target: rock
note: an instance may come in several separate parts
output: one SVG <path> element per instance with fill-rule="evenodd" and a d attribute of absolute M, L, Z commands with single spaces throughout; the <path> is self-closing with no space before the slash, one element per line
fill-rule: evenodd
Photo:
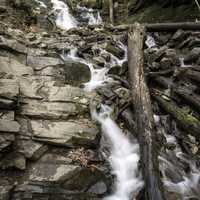
<path fill-rule="evenodd" d="M 97 170 L 99 169 L 94 169 L 86 168 L 82 167 L 84 168 L 81 168 L 69 179 L 64 182 L 63 187 L 64 188 L 68 190 L 75 191 L 85 191 L 90 190 L 88 191 L 93 192 L 96 194 L 103 194 L 107 192 L 106 178 L 102 171 Z"/>
<path fill-rule="evenodd" d="M 52 57 L 48 57 L 36 56 L 30 56 L 30 54 L 27 58 L 27 65 L 31 66 L 32 67 L 36 70 L 40 70 L 49 66 L 54 66 L 52 67 L 63 65 L 63 63 L 60 59 Z"/>
<path fill-rule="evenodd" d="M 33 120 L 31 121 L 31 125 L 33 132 L 33 139 L 39 141 L 57 145 L 64 146 L 91 146 L 95 145 L 97 141 L 96 142 L 97 136 L 99 131 L 97 127 L 87 120 L 77 121 L 58 121 L 38 120 Z"/>
<path fill-rule="evenodd" d="M 78 86 L 82 85 L 82 84 L 90 81 L 91 77 L 91 73 L 89 68 L 88 65 L 75 61 L 71 61 L 73 60 L 69 61 L 65 61 L 65 64 L 63 68 L 64 70 L 65 80 L 66 84 L 69 84 L 74 86 Z"/>
<path fill-rule="evenodd" d="M 1 57 L 0 55 L 0 64 L 1 68 L 0 69 L 0 73 L 4 73 L 10 75 L 16 76 L 31 75 L 33 74 L 33 69 L 30 67 L 24 65 L 19 62 L 18 61 L 11 58 L 5 57 Z"/>
<path fill-rule="evenodd" d="M 106 47 L 106 51 L 107 51 L 117 57 L 117 58 L 122 59 L 124 56 L 124 52 L 125 54 L 124 50 L 117 46 L 112 44 L 113 43 L 108 43 Z"/>
<path fill-rule="evenodd" d="M 10 153 L 8 154 L 4 157 L 3 158 L 0 162 L 0 168 L 4 170 L 10 168 L 16 168 L 21 170 L 25 170 L 26 166 L 26 160 L 24 156 L 18 153 L 13 152 L 15 153 Z"/>
<path fill-rule="evenodd" d="M 2 152 L 2 150 L 6 149 L 8 147 L 14 142 L 15 138 L 14 134 L 6 133 L 0 133 L 0 152 Z"/>
<path fill-rule="evenodd" d="M 10 192 L 13 187 L 9 185 L 1 185 L 0 188 L 0 200 L 10 200 L 10 195 L 11 197 Z"/>
<path fill-rule="evenodd" d="M 3 38 L 5 37 L 0 36 L 0 48 L 5 49 L 11 51 L 17 52 L 20 53 L 27 54 L 27 50 L 26 46 L 25 46 L 17 41 L 18 40 L 8 39 Z"/>
<path fill-rule="evenodd" d="M 166 69 L 170 69 L 172 66 L 172 62 L 170 58 L 165 58 L 165 57 L 161 59 L 160 64 L 160 68 L 164 70 Z"/>
<path fill-rule="evenodd" d="M 184 58 L 184 62 L 187 64 L 188 63 L 192 63 L 196 61 L 197 61 L 198 57 L 199 59 L 200 51 L 200 47 L 195 47 L 197 48 L 193 48 Z"/>
<path fill-rule="evenodd" d="M 4 132 L 15 133 L 19 132 L 20 128 L 20 126 L 18 122 L 9 120 L 0 120 L 0 132 Z"/>
<path fill-rule="evenodd" d="M 14 116 L 15 118 L 14 113 L 15 115 L 14 111 L 0 110 L 0 119 L 3 120 L 13 120 L 14 122 Z"/>
<path fill-rule="evenodd" d="M 115 66 L 109 69 L 108 74 L 116 75 L 120 75 L 120 73 L 122 69 L 122 67 L 120 66 Z"/>
<path fill-rule="evenodd" d="M 67 179 L 70 179 L 73 175 L 79 168 L 80 167 L 75 165 L 69 164 L 59 164 L 52 162 L 53 163 L 49 162 L 45 163 L 36 163 L 30 172 L 30 175 L 29 180 L 39 182 L 48 182 L 57 183 L 61 183 Z"/>
<path fill-rule="evenodd" d="M 36 160 L 40 158 L 48 149 L 49 148 L 45 145 L 41 143 L 33 141 L 29 139 L 29 140 L 22 139 L 18 139 L 16 144 L 17 152 L 21 153 L 22 154 L 27 158 L 32 160 Z"/>
<path fill-rule="evenodd" d="M 27 99 L 25 100 L 24 98 L 23 103 L 20 107 L 20 112 L 18 112 L 22 115 L 43 119 L 67 119 L 71 116 L 75 116 L 79 114 L 79 115 L 88 112 L 87 107 L 86 105 L 82 104 L 75 103 L 71 102 L 43 102 L 36 100 Z"/>
<path fill-rule="evenodd" d="M 8 79 L 0 79 L 0 97 L 1 97 L 12 100 L 17 100 L 17 99 L 19 92 L 19 86 L 17 81 L 16 80 Z"/>

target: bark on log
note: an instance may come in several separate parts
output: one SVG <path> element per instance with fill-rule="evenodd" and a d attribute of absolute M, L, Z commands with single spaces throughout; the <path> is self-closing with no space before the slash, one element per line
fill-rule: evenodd
<path fill-rule="evenodd" d="M 200 23 L 198 22 L 182 22 L 184 23 L 179 22 L 181 23 L 160 23 L 150 24 L 146 24 L 145 26 L 148 32 L 149 31 L 153 31 L 157 32 L 162 31 L 175 31 L 179 29 L 186 30 L 200 30 Z"/>
<path fill-rule="evenodd" d="M 109 0 L 109 11 L 110 23 L 113 24 L 114 24 L 114 9 L 113 0 Z"/>
<path fill-rule="evenodd" d="M 135 113 L 136 121 L 136 128 L 140 145 L 142 170 L 145 183 L 145 200 L 161 200 L 165 199 L 163 191 L 163 186 L 161 180 L 159 171 L 158 152 L 157 137 L 156 130 L 153 117 L 149 92 L 145 82 L 143 66 L 144 62 L 143 53 L 144 27 L 139 24 L 135 24 L 132 28 L 131 26 L 128 36 L 128 58 L 129 72 L 131 84 L 131 89 L 134 109 Z"/>
<path fill-rule="evenodd" d="M 186 30 L 190 30 L 199 31 L 200 29 L 200 23 L 198 22 L 181 22 L 177 23 L 157 23 L 147 24 L 143 24 L 145 27 L 147 31 L 152 32 L 174 31 L 178 30 L 179 29 Z M 124 31 L 129 29 L 129 28 L 134 25 L 128 24 L 130 25 L 119 25 L 111 28 L 114 29 L 118 29 L 120 31 Z"/>
<path fill-rule="evenodd" d="M 174 102 L 169 99 L 170 100 L 166 100 L 166 98 L 163 98 L 163 96 L 157 93 L 153 93 L 152 95 L 153 97 L 163 109 L 173 117 L 179 126 L 185 130 L 185 132 L 190 134 L 194 136 L 198 139 L 200 139 L 200 121 L 196 118 L 193 116 L 189 114 L 184 110 L 178 107 Z"/>

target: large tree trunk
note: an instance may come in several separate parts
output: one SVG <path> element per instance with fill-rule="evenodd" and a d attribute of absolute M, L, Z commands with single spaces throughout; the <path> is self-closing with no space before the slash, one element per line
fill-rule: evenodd
<path fill-rule="evenodd" d="M 156 132 L 156 128 L 154 122 L 149 92 L 145 82 L 143 66 L 144 63 L 143 58 L 143 49 L 144 31 L 144 27 L 139 24 L 135 24 L 134 26 L 130 28 L 128 39 L 128 61 L 130 78 L 133 103 L 135 113 L 136 121 L 136 129 L 137 131 L 141 154 L 141 165 L 144 179 L 145 183 L 145 200 L 161 200 L 165 199 L 163 192 L 162 182 L 161 182 L 159 170 L 158 154 L 159 146 L 157 142 L 158 141 Z"/>

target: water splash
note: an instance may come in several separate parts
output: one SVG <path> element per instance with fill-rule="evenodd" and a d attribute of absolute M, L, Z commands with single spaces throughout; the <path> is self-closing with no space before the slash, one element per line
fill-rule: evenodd
<path fill-rule="evenodd" d="M 143 182 L 140 175 L 138 171 L 139 153 L 139 146 L 136 142 L 132 144 L 129 139 L 122 131 L 118 126 L 111 118 L 110 116 L 112 112 L 111 108 L 105 105 L 101 105 L 101 110 L 98 114 L 95 109 L 92 112 L 92 117 L 96 120 L 101 124 L 103 133 L 107 136 L 111 143 L 111 153 L 109 161 L 113 170 L 113 174 L 116 175 L 116 188 L 114 194 L 110 196 L 105 198 L 105 200 L 130 200 L 130 198 L 137 195 L 139 191 L 143 186 Z"/>
<path fill-rule="evenodd" d="M 38 6 L 42 7 L 46 9 L 48 7 L 44 4 L 45 3 L 39 0 L 34 0 L 40 5 Z"/>
<path fill-rule="evenodd" d="M 94 64 L 84 59 L 78 57 L 77 55 L 78 49 L 76 47 L 72 47 L 67 55 L 63 55 L 63 58 L 67 60 L 69 59 L 85 64 L 89 67 L 91 74 L 91 80 L 87 83 L 84 84 L 85 88 L 83 88 L 87 91 L 91 91 L 95 89 L 103 86 L 107 83 L 109 82 L 113 82 L 113 79 L 107 76 L 108 68 L 104 68 L 96 69 L 95 68 Z"/>
<path fill-rule="evenodd" d="M 100 14 L 99 10 L 98 12 L 96 12 L 92 9 L 91 8 L 89 9 L 85 7 L 81 7 L 80 5 L 77 5 L 77 9 L 81 11 L 82 12 L 81 15 L 82 18 L 88 20 L 88 24 L 91 25 L 97 25 L 102 24 L 103 21 L 100 15 Z"/>
<path fill-rule="evenodd" d="M 146 44 L 148 48 L 152 48 L 156 46 L 156 44 L 155 40 L 152 36 L 148 35 L 147 36 L 147 40 L 146 38 L 145 44 Z"/>
<path fill-rule="evenodd" d="M 73 28 L 75 28 L 77 26 L 77 22 L 75 18 L 70 14 L 68 6 L 62 1 L 60 0 L 51 0 L 51 1 L 53 5 L 53 12 L 55 12 L 57 16 L 56 20 L 56 24 L 59 28 L 67 30 Z"/>

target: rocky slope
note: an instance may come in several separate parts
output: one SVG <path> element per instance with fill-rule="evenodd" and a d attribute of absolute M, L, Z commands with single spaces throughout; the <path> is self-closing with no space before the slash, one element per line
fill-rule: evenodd
<path fill-rule="evenodd" d="M 80 10 L 76 8 L 76 1 L 69 1 L 73 13 L 81 23 L 79 27 L 66 31 L 57 28 L 50 1 L 45 2 L 46 8 L 36 1 L 8 1 L 1 0 L 0 13 L 0 114 L 0 200 L 61 200 L 94 200 L 101 199 L 113 191 L 113 179 L 107 159 L 109 154 L 109 143 L 102 135 L 99 125 L 91 119 L 90 110 L 90 102 L 94 101 L 98 108 L 100 101 L 114 108 L 113 116 L 126 133 L 133 132 L 133 124 L 128 123 L 127 113 L 129 113 L 131 102 L 127 70 L 126 49 L 123 44 L 127 45 L 127 30 L 110 26 L 94 25 L 87 26 L 88 21 L 82 18 Z M 160 161 L 161 174 L 166 182 L 182 183 L 186 176 L 190 181 L 193 173 L 198 179 L 199 155 L 200 155 L 198 130 L 200 117 L 199 110 L 199 32 L 182 31 L 167 33 L 149 33 L 152 37 L 144 50 L 146 60 L 145 68 L 152 94 L 156 91 L 162 98 L 154 98 L 154 109 L 156 122 L 161 136 L 159 141 L 162 147 L 160 156 L 169 161 L 176 160 L 180 165 L 172 162 L 171 168 L 164 162 Z M 85 91 L 82 86 L 92 78 L 88 63 L 93 63 L 95 73 L 107 66 L 103 80 L 106 86 L 93 91 Z M 83 1 L 82 5 L 90 6 L 96 9 L 103 7 L 102 12 L 107 19 L 106 7 L 98 1 Z M 173 191 L 169 185 L 166 189 L 167 199 L 181 199 L 183 194 L 179 190 Z M 195 185 L 190 184 L 192 193 L 187 196 L 197 195 L 192 199 L 198 199 L 199 178 Z M 181 153 L 188 156 L 189 164 L 184 159 L 176 157 L 177 149 L 181 147 Z M 174 108 L 181 109 L 179 117 L 172 112 Z M 167 102 L 173 103 L 174 107 L 165 106 Z M 195 99 L 196 105 L 188 96 L 192 95 Z M 136 198 L 143 199 L 142 192 Z M 178 142 L 169 136 L 178 137 Z"/>

